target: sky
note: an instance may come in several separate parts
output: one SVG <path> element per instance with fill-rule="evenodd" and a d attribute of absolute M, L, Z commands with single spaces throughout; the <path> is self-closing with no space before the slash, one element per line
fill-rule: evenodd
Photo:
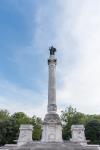
<path fill-rule="evenodd" d="M 48 67 L 47 60 L 49 56 L 49 47 L 53 45 L 57 50 L 56 56 L 57 58 L 57 69 L 56 74 L 57 86 L 57 99 L 58 113 L 60 114 L 61 110 L 65 110 L 65 108 L 71 106 L 75 108 L 79 111 L 88 114 L 100 114 L 100 0 L 59 0 L 15 0 L 0 0 L 0 109 L 6 109 L 12 114 L 16 112 L 24 112 L 30 116 L 36 115 L 42 117 L 47 113 L 48 89 Z"/>

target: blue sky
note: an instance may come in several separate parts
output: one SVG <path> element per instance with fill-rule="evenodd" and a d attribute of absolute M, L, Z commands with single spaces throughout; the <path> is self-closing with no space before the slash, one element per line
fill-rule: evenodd
<path fill-rule="evenodd" d="M 70 105 L 77 108 L 80 111 L 86 113 L 100 113 L 99 109 L 100 107 L 100 59 L 100 41 L 99 43 L 100 35 L 100 1 L 88 0 L 52 0 L 48 1 L 44 0 L 0 0 L 0 108 L 8 109 L 12 113 L 20 111 L 25 111 L 29 116 L 34 114 L 43 117 L 46 112 L 47 101 L 48 87 L 48 69 L 47 60 L 49 56 L 49 46 L 54 45 L 57 49 L 57 57 L 58 61 L 57 68 L 57 96 L 58 112 L 60 113 L 61 110 Z"/>

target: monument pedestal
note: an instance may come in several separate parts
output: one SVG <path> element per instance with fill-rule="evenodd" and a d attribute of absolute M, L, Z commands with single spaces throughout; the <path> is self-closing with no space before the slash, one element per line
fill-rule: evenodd
<path fill-rule="evenodd" d="M 61 122 L 59 117 L 58 114 L 54 113 L 56 114 L 52 114 L 48 113 L 45 117 L 43 126 L 42 139 L 41 141 L 44 142 L 62 142 L 62 131 Z"/>
<path fill-rule="evenodd" d="M 20 146 L 27 143 L 27 142 L 31 142 L 32 140 L 32 136 L 33 126 L 28 124 L 24 124 L 20 126 L 20 131 L 18 140 L 17 145 Z"/>
<path fill-rule="evenodd" d="M 72 133 L 72 138 L 69 140 L 72 142 L 83 144 L 87 144 L 87 143 L 84 131 L 85 130 L 84 125 L 72 125 L 71 129 Z"/>
<path fill-rule="evenodd" d="M 49 143 L 42 142 L 38 142 L 34 141 L 36 142 L 29 142 L 21 146 L 13 145 L 9 145 L 9 146 L 7 145 L 3 147 L 0 148 L 0 150 L 100 150 L 100 147 L 99 146 L 95 146 L 95 145 L 93 146 L 89 146 L 77 144 L 76 143 L 64 142 L 60 143 L 62 142 L 47 142 Z"/>

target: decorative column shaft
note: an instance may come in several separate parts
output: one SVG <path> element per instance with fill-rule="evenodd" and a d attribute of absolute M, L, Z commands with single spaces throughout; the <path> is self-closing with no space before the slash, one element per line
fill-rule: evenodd
<path fill-rule="evenodd" d="M 49 75 L 48 88 L 48 111 L 49 113 L 52 112 L 50 113 L 54 112 L 53 113 L 57 111 L 56 100 L 56 66 L 57 58 L 56 60 L 55 55 L 56 49 L 52 47 L 48 50 L 50 50 L 50 56 L 48 60 L 49 71 Z"/>

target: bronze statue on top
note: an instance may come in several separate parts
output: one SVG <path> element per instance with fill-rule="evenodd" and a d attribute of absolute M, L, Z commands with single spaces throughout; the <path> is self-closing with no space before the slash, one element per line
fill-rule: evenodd
<path fill-rule="evenodd" d="M 49 48 L 50 51 L 50 55 L 55 55 L 56 50 L 57 49 L 52 46 L 53 47 Z"/>

